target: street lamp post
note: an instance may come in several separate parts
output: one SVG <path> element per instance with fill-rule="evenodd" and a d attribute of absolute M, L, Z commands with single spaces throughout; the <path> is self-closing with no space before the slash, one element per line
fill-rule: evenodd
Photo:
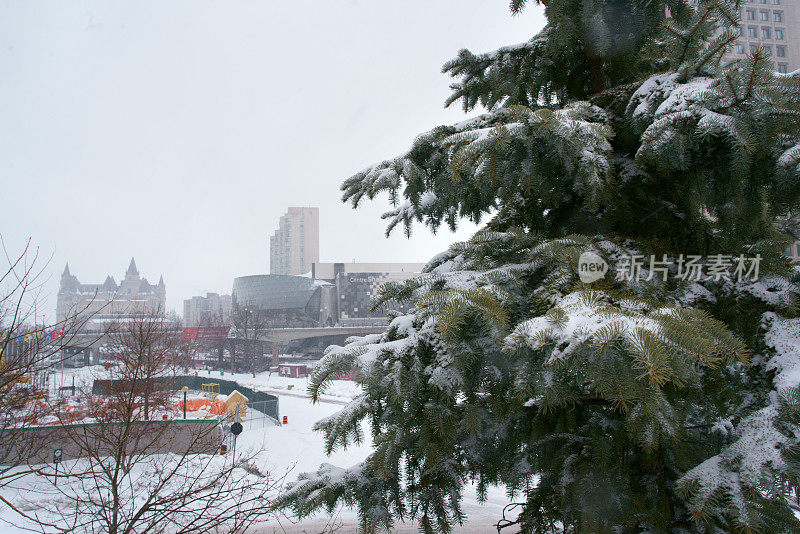
<path fill-rule="evenodd" d="M 183 394 L 184 398 L 183 407 L 183 419 L 186 420 L 187 399 L 188 386 L 183 386 L 182 389 Z"/>
<path fill-rule="evenodd" d="M 243 431 L 243 427 L 240 421 L 239 411 L 240 405 L 236 405 L 235 417 L 234 418 L 234 423 L 231 425 L 230 430 L 233 436 L 233 455 L 232 462 L 235 463 L 235 458 L 236 444 L 238 435 Z"/>
<path fill-rule="evenodd" d="M 76 374 L 74 371 L 71 375 L 72 376 L 72 380 L 71 393 L 73 397 L 75 394 L 75 380 Z"/>
<path fill-rule="evenodd" d="M 58 467 L 58 465 L 61 459 L 62 455 L 62 449 L 60 448 L 54 450 L 53 459 L 53 461 L 55 465 L 54 480 L 54 484 L 57 485 Z"/>

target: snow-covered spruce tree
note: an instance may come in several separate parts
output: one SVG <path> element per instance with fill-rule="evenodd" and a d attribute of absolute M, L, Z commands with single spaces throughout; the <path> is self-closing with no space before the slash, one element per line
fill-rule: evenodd
<path fill-rule="evenodd" d="M 283 497 L 300 515 L 344 503 L 357 506 L 366 532 L 390 525 L 397 519 L 417 518 L 425 531 L 447 531 L 464 517 L 459 505 L 464 484 L 475 483 L 481 495 L 491 484 L 504 484 L 518 505 L 498 525 L 525 532 L 796 532 L 800 527 L 789 504 L 800 466 L 800 320 L 795 305 L 798 286 L 792 266 L 780 252 L 791 239 L 791 215 L 800 205 L 800 72 L 777 75 L 763 49 L 734 64 L 723 67 L 720 57 L 738 37 L 739 6 L 725 1 L 641 0 L 551 0 L 545 3 L 547 26 L 528 42 L 479 56 L 464 50 L 443 68 L 456 79 L 448 104 L 460 101 L 467 112 L 480 105 L 489 112 L 455 125 L 438 127 L 418 137 L 407 153 L 364 170 L 343 183 L 344 199 L 354 205 L 385 190 L 397 208 L 386 215 L 390 229 L 420 221 L 432 228 L 491 217 L 485 229 L 430 261 L 420 279 L 385 286 L 376 305 L 406 302 L 412 311 L 393 315 L 388 331 L 330 348 L 311 381 L 310 392 L 317 399 L 335 373 L 357 368 L 364 393 L 338 413 L 318 423 L 329 451 L 363 439 L 361 422 L 369 423 L 375 450 L 362 464 L 343 469 L 324 464 L 317 473 L 302 475 Z M 578 256 L 591 251 L 609 264 L 609 273 L 593 283 L 580 281 Z M 513 12 L 526 2 L 512 1 Z"/>

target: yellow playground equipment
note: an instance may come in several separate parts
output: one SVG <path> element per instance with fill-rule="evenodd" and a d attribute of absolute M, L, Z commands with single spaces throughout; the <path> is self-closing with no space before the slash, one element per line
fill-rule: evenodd
<path fill-rule="evenodd" d="M 202 386 L 202 394 L 211 400 L 215 400 L 220 393 L 219 383 L 203 383 Z"/>

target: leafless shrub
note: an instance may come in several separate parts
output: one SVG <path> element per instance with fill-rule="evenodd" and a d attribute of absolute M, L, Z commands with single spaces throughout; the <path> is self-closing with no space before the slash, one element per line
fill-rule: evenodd
<path fill-rule="evenodd" d="M 118 534 L 160 532 L 180 533 L 211 532 L 241 532 L 270 513 L 268 494 L 276 483 L 256 467 L 258 452 L 250 452 L 235 459 L 218 454 L 221 438 L 221 426 L 216 419 L 183 421 L 172 417 L 175 400 L 172 395 L 179 386 L 170 380 L 179 349 L 179 331 L 160 313 L 135 314 L 108 333 L 115 346 L 115 359 L 107 371 L 113 379 L 111 390 L 99 396 L 83 391 L 78 417 L 58 411 L 62 423 L 57 438 L 62 444 L 65 461 L 58 476 L 52 468 L 40 469 L 38 483 L 30 492 L 30 502 L 44 508 L 36 518 L 53 530 Z"/>
<path fill-rule="evenodd" d="M 47 324 L 40 309 L 43 285 L 46 280 L 44 273 L 50 259 L 41 257 L 38 248 L 32 246 L 29 239 L 19 253 L 11 253 L 0 235 L 0 331 L 0 490 L 37 470 L 28 463 L 34 452 L 42 448 L 42 439 L 35 439 L 30 431 L 48 414 L 49 371 L 63 361 L 62 349 L 70 344 L 83 325 L 85 318 L 79 310 L 58 322 Z M 28 513 L 16 507 L 4 494 L 0 492 L 0 503 L 21 516 L 30 517 Z"/>

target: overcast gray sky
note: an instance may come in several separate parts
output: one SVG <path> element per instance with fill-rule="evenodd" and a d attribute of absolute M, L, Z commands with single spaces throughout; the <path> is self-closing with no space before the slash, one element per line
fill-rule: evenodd
<path fill-rule="evenodd" d="M 234 276 L 268 272 L 268 238 L 288 205 L 307 205 L 320 207 L 320 261 L 425 261 L 474 229 L 465 224 L 455 236 L 445 230 L 434 236 L 420 226 L 409 241 L 399 231 L 386 240 L 380 215 L 388 206 L 385 198 L 354 211 L 340 202 L 339 183 L 369 164 L 404 152 L 419 132 L 465 118 L 458 106 L 444 110 L 449 81 L 439 68 L 463 46 L 477 53 L 529 39 L 545 24 L 540 7 L 531 7 L 519 18 L 509 15 L 507 0 L 299 1 L 64 1 L 0 0 L 0 170 L 4 193 L 0 216 L 0 233 L 13 251 L 20 248 L 28 236 L 52 259 L 45 292 L 54 311 L 58 279 L 66 261 L 82 283 L 99 283 L 110 273 L 119 281 L 133 255 L 143 276 L 154 282 L 164 274 L 169 308 L 182 312 L 182 299 L 209 291 L 229 293 Z"/>

